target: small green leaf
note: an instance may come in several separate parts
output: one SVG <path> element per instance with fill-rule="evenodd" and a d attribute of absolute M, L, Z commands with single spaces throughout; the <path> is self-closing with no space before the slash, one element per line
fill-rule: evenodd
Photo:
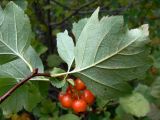
<path fill-rule="evenodd" d="M 61 73 L 65 73 L 65 71 L 63 69 L 54 67 L 54 69 L 50 72 L 52 75 Z"/>
<path fill-rule="evenodd" d="M 68 65 L 68 70 L 69 70 L 73 62 L 74 58 L 74 44 L 72 38 L 68 35 L 68 31 L 66 30 L 62 33 L 58 33 L 57 36 L 57 44 L 58 52 L 60 56 Z"/>
<path fill-rule="evenodd" d="M 73 24 L 73 26 L 72 31 L 75 36 L 77 42 L 78 40 L 78 39 L 82 31 L 88 20 L 88 18 L 85 18 L 80 20 L 76 23 L 75 21 Z"/>
<path fill-rule="evenodd" d="M 79 120 L 81 119 L 77 116 L 73 114 L 67 114 L 62 116 L 58 119 L 61 120 Z"/>
<path fill-rule="evenodd" d="M 144 98 L 144 96 L 139 93 L 134 92 L 132 95 L 120 98 L 120 104 L 127 114 L 128 113 L 129 113 L 138 117 L 142 117 L 146 116 L 146 115 L 150 110 L 149 102 Z"/>
<path fill-rule="evenodd" d="M 51 78 L 50 77 L 51 84 L 56 87 L 59 88 L 61 88 L 65 85 L 66 81 L 65 79 L 61 80 L 63 79 Z"/>
<path fill-rule="evenodd" d="M 72 79 L 67 79 L 68 82 L 73 86 L 74 86 L 74 80 Z"/>

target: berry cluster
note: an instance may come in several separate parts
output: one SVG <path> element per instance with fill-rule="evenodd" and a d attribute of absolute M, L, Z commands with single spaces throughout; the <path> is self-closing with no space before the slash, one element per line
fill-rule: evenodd
<path fill-rule="evenodd" d="M 90 106 L 94 103 L 95 99 L 95 97 L 91 91 L 87 89 L 85 84 L 78 78 L 74 81 L 74 86 L 70 85 L 68 87 L 66 90 L 66 93 L 60 92 L 58 98 L 61 104 L 64 108 L 71 108 L 77 113 L 84 112 L 86 111 L 88 106 Z"/>

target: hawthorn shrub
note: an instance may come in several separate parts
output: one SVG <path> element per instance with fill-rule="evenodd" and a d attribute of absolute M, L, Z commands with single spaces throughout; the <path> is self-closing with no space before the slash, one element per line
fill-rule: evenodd
<path fill-rule="evenodd" d="M 72 31 L 74 38 L 69 35 L 67 30 L 64 31 L 57 34 L 57 50 L 62 60 L 66 63 L 68 67 L 66 71 L 56 67 L 51 70 L 44 70 L 44 67 L 40 58 L 31 45 L 32 32 L 29 18 L 20 7 L 13 2 L 9 2 L 4 9 L 0 8 L 0 97 L 0 107 L 5 118 L 13 117 L 22 110 L 30 112 L 40 120 L 47 120 L 51 119 L 58 120 L 64 119 L 69 120 L 87 119 L 87 115 L 89 120 L 141 120 L 160 120 L 159 114 L 160 112 L 158 108 L 159 102 L 159 97 L 160 83 L 159 78 L 149 85 L 138 81 L 145 79 L 146 73 L 152 76 L 155 72 L 156 68 L 152 67 L 152 69 L 148 72 L 153 62 L 150 52 L 151 49 L 149 36 L 148 25 L 144 24 L 137 28 L 129 29 L 124 22 L 123 16 L 105 16 L 99 19 L 99 9 L 98 7 L 89 18 L 84 18 L 73 24 Z M 55 102 L 48 98 L 49 83 L 53 86 L 62 90 L 59 94 L 59 101 Z M 115 111 L 111 113 L 110 108 L 114 109 Z M 60 112 L 59 107 L 63 112 L 63 116 Z M 59 59 L 53 59 L 53 61 L 57 61 Z M 5 119 L 2 116 L 1 119 Z"/>

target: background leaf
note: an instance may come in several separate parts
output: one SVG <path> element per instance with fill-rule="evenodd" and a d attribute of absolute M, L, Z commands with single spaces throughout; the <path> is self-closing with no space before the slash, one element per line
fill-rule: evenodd
<path fill-rule="evenodd" d="M 120 104 L 125 111 L 125 112 L 129 113 L 138 117 L 142 117 L 146 116 L 146 115 L 150 110 L 149 101 L 148 103 L 147 99 L 143 98 L 145 97 L 139 93 L 134 92 L 132 95 L 120 98 Z"/>
<path fill-rule="evenodd" d="M 60 56 L 68 65 L 68 68 L 69 70 L 73 62 L 74 58 L 74 44 L 72 38 L 68 35 L 68 31 L 66 30 L 62 33 L 58 33 L 57 36 L 57 42 L 58 52 Z"/>

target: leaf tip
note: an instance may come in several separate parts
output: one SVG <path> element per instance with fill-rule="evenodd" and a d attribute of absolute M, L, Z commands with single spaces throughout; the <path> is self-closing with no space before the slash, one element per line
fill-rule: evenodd
<path fill-rule="evenodd" d="M 140 27 L 146 36 L 150 35 L 149 34 L 149 25 L 147 24 L 145 24 Z"/>

